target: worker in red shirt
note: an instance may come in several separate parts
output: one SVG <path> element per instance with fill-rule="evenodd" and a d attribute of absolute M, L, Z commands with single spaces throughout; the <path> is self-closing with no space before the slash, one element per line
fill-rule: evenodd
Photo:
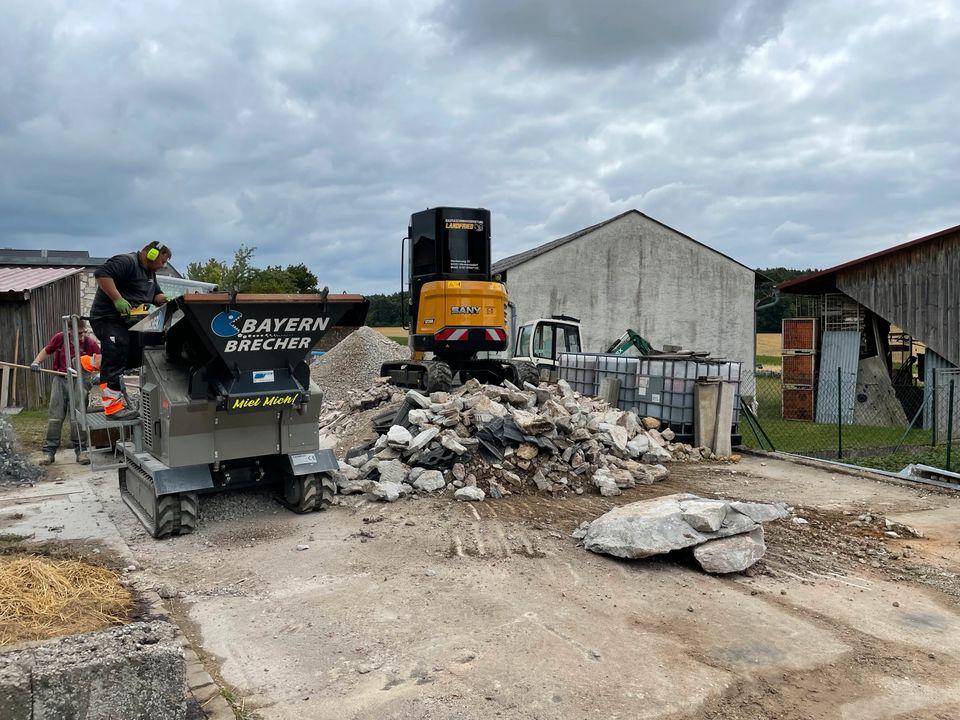
<path fill-rule="evenodd" d="M 60 446 L 64 419 L 69 416 L 68 375 L 54 376 L 49 403 L 47 433 L 42 448 L 43 456 L 39 464 L 48 465 L 55 463 L 56 452 Z M 35 358 L 30 367 L 36 373 L 40 373 L 40 365 L 48 358 L 52 358 L 52 370 L 66 374 L 67 370 L 64 336 L 63 332 L 57 332 Z M 80 437 L 79 427 L 74 418 L 70 417 L 70 435 L 77 462 L 82 465 L 89 465 L 90 461 L 86 451 L 84 439 Z M 78 323 L 80 354 L 94 355 L 100 353 L 100 345 L 92 338 L 86 334 L 86 324 L 81 319 Z M 70 347 L 71 361 L 75 356 L 72 346 Z M 85 397 L 80 405 L 86 406 Z"/>

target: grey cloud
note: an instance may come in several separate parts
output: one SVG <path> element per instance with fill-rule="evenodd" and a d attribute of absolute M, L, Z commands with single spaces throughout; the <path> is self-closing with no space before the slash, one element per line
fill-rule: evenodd
<path fill-rule="evenodd" d="M 742 46 L 759 44 L 776 34 L 782 25 L 782 12 L 788 0 L 715 0 L 699 3 L 663 2 L 659 0 L 601 0 L 589 3 L 578 0 L 486 0 L 482 2 L 467 0 L 447 0 L 435 10 L 433 17 L 440 25 L 444 34 L 456 38 L 460 49 L 466 51 L 479 47 L 491 46 L 511 52 L 526 51 L 551 63 L 591 67 L 627 64 L 639 59 L 647 61 L 668 59 L 681 51 L 719 40 Z"/>
<path fill-rule="evenodd" d="M 727 0 L 699 5 L 640 2 L 437 3 L 433 0 L 205 4 L 121 3 L 13 0 L 0 6 L 0 246 L 86 248 L 107 255 L 158 237 L 174 245 L 178 265 L 210 257 L 229 258 L 240 242 L 257 247 L 257 264 L 307 263 L 330 288 L 375 292 L 398 288 L 400 242 L 411 211 L 442 204 L 489 207 L 493 213 L 494 253 L 500 257 L 564 235 L 634 207 L 748 264 L 828 265 L 955 224 L 960 167 L 956 130 L 960 117 L 951 89 L 957 86 L 958 2 L 918 6 L 908 15 L 883 0 L 858 5 Z"/>

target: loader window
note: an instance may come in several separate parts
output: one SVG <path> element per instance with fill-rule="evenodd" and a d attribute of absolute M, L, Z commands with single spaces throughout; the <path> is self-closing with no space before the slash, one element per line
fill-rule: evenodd
<path fill-rule="evenodd" d="M 528 357 L 530 354 L 530 343 L 532 332 L 532 325 L 525 325 L 521 327 L 516 349 L 515 356 L 522 357 Z"/>
<path fill-rule="evenodd" d="M 446 271 L 451 274 L 464 274 L 487 273 L 488 259 L 488 251 L 487 238 L 482 230 L 447 229 L 446 255 Z"/>
<path fill-rule="evenodd" d="M 554 359 L 554 327 L 546 324 L 538 324 L 534 333 L 533 350 L 533 356 L 549 359 Z"/>
<path fill-rule="evenodd" d="M 564 352 L 580 353 L 580 347 L 578 333 L 574 330 L 558 326 L 557 331 L 557 345 Z"/>
<path fill-rule="evenodd" d="M 437 271 L 436 243 L 434 238 L 426 235 L 420 235 L 412 241 L 412 272 L 413 276 L 435 274 Z"/>

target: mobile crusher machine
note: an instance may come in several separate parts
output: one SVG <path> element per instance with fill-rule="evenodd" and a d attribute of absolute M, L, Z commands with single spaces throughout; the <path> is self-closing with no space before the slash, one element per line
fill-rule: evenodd
<path fill-rule="evenodd" d="M 141 421 L 131 441 L 119 443 L 126 465 L 118 470 L 122 498 L 154 538 L 193 532 L 197 523 L 198 495 L 257 485 L 273 485 L 277 490 L 277 499 L 293 511 L 306 514 L 330 503 L 336 489 L 331 473 L 339 468 L 333 450 L 319 448 L 318 422 L 323 392 L 310 378 L 308 359 L 320 338 L 335 325 L 362 326 L 369 304 L 361 295 L 333 295 L 325 292 L 313 295 L 188 294 L 171 301 L 133 327 L 142 350 L 140 410 Z"/>

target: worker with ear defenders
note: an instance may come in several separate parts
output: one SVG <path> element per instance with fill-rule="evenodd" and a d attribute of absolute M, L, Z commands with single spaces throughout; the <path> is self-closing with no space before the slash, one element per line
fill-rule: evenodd
<path fill-rule="evenodd" d="M 93 272 L 98 287 L 90 312 L 90 325 L 101 344 L 100 374 L 103 411 L 108 418 L 116 420 L 134 419 L 138 411 L 127 407 L 121 391 L 120 379 L 125 371 L 130 344 L 128 321 L 132 308 L 144 304 L 162 305 L 166 299 L 156 279 L 156 271 L 164 267 L 173 254 L 166 245 L 155 240 L 138 251 L 113 256 Z"/>

